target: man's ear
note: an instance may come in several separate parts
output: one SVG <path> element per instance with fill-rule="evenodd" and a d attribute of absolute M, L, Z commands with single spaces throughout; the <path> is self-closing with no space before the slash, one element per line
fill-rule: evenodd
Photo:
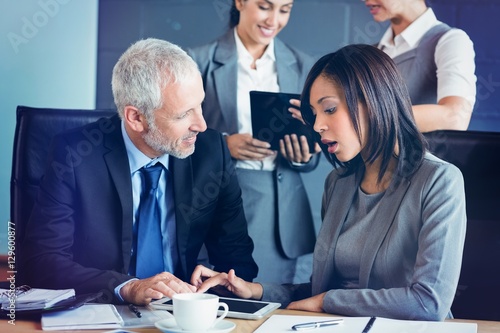
<path fill-rule="evenodd" d="M 132 106 L 126 106 L 124 109 L 124 120 L 130 129 L 131 129 L 136 132 L 142 132 L 146 130 L 148 128 L 146 119 L 145 117 L 136 107 Z"/>

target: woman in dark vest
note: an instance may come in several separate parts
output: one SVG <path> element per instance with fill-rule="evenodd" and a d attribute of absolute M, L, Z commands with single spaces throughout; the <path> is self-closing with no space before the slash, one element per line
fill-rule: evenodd
<path fill-rule="evenodd" d="M 405 78 L 410 94 L 417 126 L 422 133 L 442 129 L 467 130 L 475 102 L 476 90 L 476 82 L 473 44 L 467 34 L 462 30 L 450 27 L 444 23 L 438 21 L 432 9 L 428 7 L 425 0 L 363 0 L 376 22 L 390 21 L 390 25 L 377 46 L 388 54 L 395 62 Z"/>

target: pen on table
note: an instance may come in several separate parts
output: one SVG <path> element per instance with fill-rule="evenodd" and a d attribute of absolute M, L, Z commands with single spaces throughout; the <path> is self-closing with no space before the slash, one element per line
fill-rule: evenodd
<path fill-rule="evenodd" d="M 363 330 L 362 333 L 368 333 L 372 327 L 374 322 L 375 322 L 376 317 L 371 317 L 367 324 Z"/>
<path fill-rule="evenodd" d="M 142 313 L 138 310 L 136 306 L 132 304 L 129 304 L 128 306 L 131 312 L 132 312 L 139 318 L 143 317 L 142 316 Z"/>
<path fill-rule="evenodd" d="M 314 329 L 326 326 L 336 325 L 342 323 L 344 319 L 333 319 L 331 320 L 322 321 L 316 322 L 310 322 L 298 324 L 292 326 L 292 329 L 298 331 Z"/>

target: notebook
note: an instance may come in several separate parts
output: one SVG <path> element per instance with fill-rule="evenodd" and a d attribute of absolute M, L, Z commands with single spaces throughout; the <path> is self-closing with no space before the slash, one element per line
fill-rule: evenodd
<path fill-rule="evenodd" d="M 127 305 L 100 304 L 86 304 L 76 309 L 52 312 L 42 314 L 41 323 L 43 330 L 75 330 L 98 329 L 129 328 L 139 328 L 154 327 L 154 323 L 160 320 L 167 319 L 173 317 L 170 313 L 164 310 L 157 310 L 147 307 L 138 307 L 142 317 L 139 317 L 129 309 Z"/>
<path fill-rule="evenodd" d="M 3 310 L 7 310 L 15 308 L 18 311 L 38 310 L 39 309 L 49 308 L 55 304 L 61 301 L 75 296 L 75 289 L 50 289 L 32 288 L 26 285 L 24 285 L 13 289 L 0 289 L 1 309 Z"/>

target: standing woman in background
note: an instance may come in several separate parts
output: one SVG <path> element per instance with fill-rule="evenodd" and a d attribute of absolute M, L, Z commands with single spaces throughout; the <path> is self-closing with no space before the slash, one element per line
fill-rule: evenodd
<path fill-rule="evenodd" d="M 370 11 L 375 21 L 380 22 L 390 20 L 390 26 L 377 46 L 394 60 L 406 81 L 410 94 L 413 106 L 413 110 L 417 125 L 421 132 L 426 132 L 443 129 L 460 130 L 466 130 L 469 124 L 476 97 L 475 54 L 472 42 L 466 33 L 462 30 L 450 27 L 444 23 L 438 21 L 432 9 L 428 7 L 425 0 L 363 0 Z"/>
<path fill-rule="evenodd" d="M 308 72 L 314 62 L 313 58 L 285 44 L 275 37 L 288 23 L 294 0 L 234 0 L 230 15 L 230 29 L 215 42 L 187 51 L 198 64 L 203 77 L 206 95 L 203 106 L 204 114 L 208 127 L 224 132 L 231 155 L 236 161 L 236 168 L 242 192 L 242 198 L 250 235 L 255 243 L 254 258 L 260 268 L 256 281 L 281 283 L 302 282 L 309 279 L 311 272 L 310 264 L 297 266 L 297 257 L 313 252 L 315 233 L 311 210 L 305 189 L 299 173 L 311 171 L 317 166 L 319 154 L 311 154 L 305 137 L 287 136 L 282 139 L 280 152 L 269 150 L 269 143 L 252 138 L 252 132 L 249 91 L 253 90 L 296 93 L 301 91 Z M 300 106 L 299 100 L 293 100 L 293 105 Z"/>

